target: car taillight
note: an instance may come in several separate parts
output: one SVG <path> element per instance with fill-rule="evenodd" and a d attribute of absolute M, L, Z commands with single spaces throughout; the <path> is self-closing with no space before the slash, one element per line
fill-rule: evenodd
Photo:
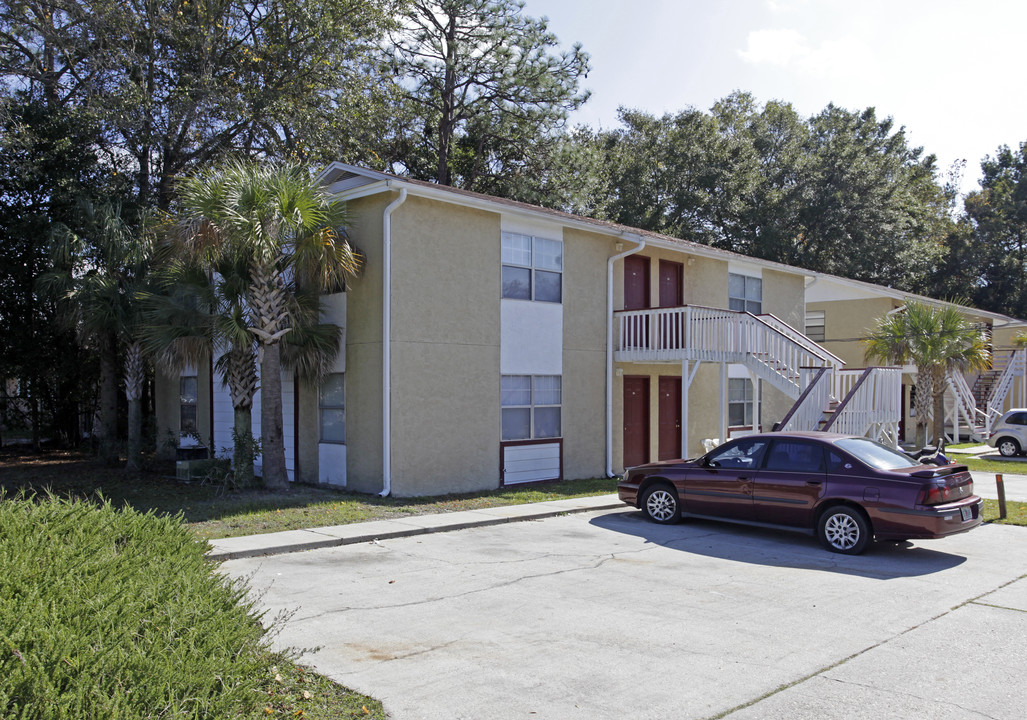
<path fill-rule="evenodd" d="M 950 501 L 953 493 L 952 488 L 943 482 L 939 483 L 931 483 L 926 485 L 921 489 L 917 504 L 924 505 L 931 505 L 942 504 Z"/>

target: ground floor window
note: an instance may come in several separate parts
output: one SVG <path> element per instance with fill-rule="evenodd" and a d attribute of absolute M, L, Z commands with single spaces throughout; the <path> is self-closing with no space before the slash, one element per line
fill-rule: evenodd
<path fill-rule="evenodd" d="M 556 375 L 506 375 L 501 377 L 501 391 L 502 421 L 501 436 L 503 441 L 523 440 L 561 437 L 562 376 Z"/>
<path fill-rule="evenodd" d="M 185 435 L 194 435 L 198 432 L 197 425 L 198 383 L 196 376 L 180 376 L 180 434 Z"/>
<path fill-rule="evenodd" d="M 748 378 L 730 378 L 728 388 L 728 417 L 729 425 L 733 427 L 746 426 L 752 426 L 754 419 L 754 398 L 753 383 Z"/>
<path fill-rule="evenodd" d="M 319 412 L 320 442 L 324 443 L 345 444 L 345 396 L 344 373 L 333 373 L 328 376 L 321 387 L 319 397 Z"/>

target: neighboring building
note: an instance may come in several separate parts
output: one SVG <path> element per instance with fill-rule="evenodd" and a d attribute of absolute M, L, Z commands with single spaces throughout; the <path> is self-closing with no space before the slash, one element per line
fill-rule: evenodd
<path fill-rule="evenodd" d="M 1024 322 L 1008 316 L 958 305 L 968 320 L 986 330 L 991 338 L 992 366 L 989 370 L 951 377 L 946 410 L 946 431 L 950 441 L 966 440 L 970 435 L 986 436 L 990 424 L 1007 408 L 1024 406 L 1027 401 L 1027 378 L 1025 374 L 1024 351 L 1014 346 L 1013 338 L 1027 329 Z M 806 291 L 805 333 L 853 367 L 865 363 L 863 338 L 873 329 L 877 319 L 901 310 L 910 299 L 937 306 L 946 304 L 937 300 L 864 282 L 811 272 Z M 912 402 L 916 373 L 914 366 L 903 367 L 901 440 L 913 443 L 916 423 Z"/>
<path fill-rule="evenodd" d="M 319 389 L 283 377 L 287 465 L 292 478 L 405 496 L 472 491 L 529 481 L 600 476 L 646 461 L 697 455 L 709 441 L 776 427 L 817 427 L 833 416 L 834 429 L 855 430 L 894 443 L 898 441 L 899 370 L 849 371 L 842 366 L 852 355 L 814 343 L 799 331 L 809 316 L 807 285 L 828 277 L 636 229 L 336 163 L 322 173 L 322 181 L 349 206 L 354 218 L 349 235 L 367 259 L 363 273 L 344 293 L 325 297 L 325 319 L 343 328 L 343 347 L 331 378 Z M 198 437 L 222 453 L 230 451 L 232 411 L 228 396 L 206 367 L 158 382 L 158 416 L 161 430 L 174 437 L 193 422 Z M 254 408 L 254 433 L 259 433 L 259 405 Z M 839 412 L 824 415 L 841 400 Z"/>

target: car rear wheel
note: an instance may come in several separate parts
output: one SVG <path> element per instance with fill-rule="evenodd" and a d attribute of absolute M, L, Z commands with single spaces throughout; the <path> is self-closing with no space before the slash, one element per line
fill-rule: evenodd
<path fill-rule="evenodd" d="M 679 500 L 676 493 L 671 486 L 664 484 L 652 485 L 645 491 L 642 499 L 641 508 L 646 517 L 651 521 L 661 524 L 672 524 L 677 522 L 680 516 Z"/>
<path fill-rule="evenodd" d="M 818 536 L 825 547 L 834 552 L 854 555 L 862 553 L 867 547 L 871 540 L 869 523 L 860 511 L 846 506 L 835 506 L 824 512 L 818 523 Z"/>
<path fill-rule="evenodd" d="M 1013 457 L 1019 454 L 1021 451 L 1020 445 L 1015 439 L 1006 437 L 1000 440 L 997 444 L 997 447 L 1001 455 L 1005 457 Z"/>

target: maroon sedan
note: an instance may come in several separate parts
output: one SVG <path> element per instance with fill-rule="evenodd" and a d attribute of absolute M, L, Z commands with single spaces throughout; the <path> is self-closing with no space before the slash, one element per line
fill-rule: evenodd
<path fill-rule="evenodd" d="M 698 459 L 661 462 L 631 468 L 618 486 L 619 499 L 641 509 L 649 520 L 669 525 L 682 517 L 708 518 L 815 533 L 829 550 L 849 554 L 862 553 L 873 539 L 901 540 L 938 538 L 972 529 L 981 523 L 982 499 L 973 494 L 973 482 L 966 465 L 923 465 L 901 452 L 863 437 L 817 432 L 780 432 L 742 437 L 721 445 Z"/>

